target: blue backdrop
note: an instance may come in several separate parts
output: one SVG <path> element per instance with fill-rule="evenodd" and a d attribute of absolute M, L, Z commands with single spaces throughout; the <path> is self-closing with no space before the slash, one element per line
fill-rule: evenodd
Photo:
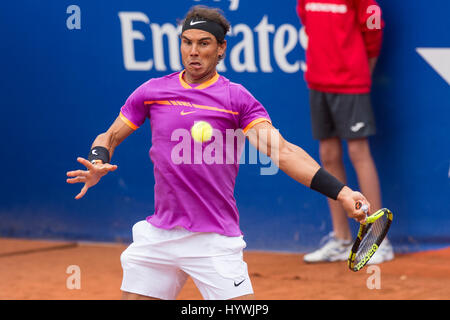
<path fill-rule="evenodd" d="M 82 185 L 66 185 L 66 171 L 83 167 L 76 162 L 77 155 L 86 157 L 95 136 L 107 129 L 117 116 L 120 108 L 130 93 L 145 80 L 181 70 L 175 26 L 193 4 L 203 4 L 222 8 L 233 27 L 228 40 L 227 57 L 219 69 L 221 74 L 247 87 L 267 108 L 275 125 L 288 140 L 302 147 L 318 160 L 318 143 L 312 140 L 307 89 L 303 78 L 304 50 L 300 40 L 301 26 L 295 12 L 296 0 L 273 1 L 261 0 L 256 7 L 254 1 L 207 1 L 79 0 L 72 2 L 57 0 L 35 1 L 2 1 L 0 13 L 2 79 L 1 88 L 2 183 L 0 189 L 0 236 L 111 241 L 130 241 L 132 224 L 153 213 L 153 171 L 148 155 L 151 139 L 148 121 L 116 150 L 113 161 L 120 169 L 107 176 L 80 201 L 73 200 Z M 373 101 L 379 134 L 370 140 L 380 176 L 384 205 L 395 213 L 391 236 L 397 251 L 422 249 L 430 246 L 442 246 L 450 244 L 449 166 L 450 70 L 450 17 L 450 2 L 446 0 L 412 1 L 380 1 L 386 25 L 383 47 L 374 77 Z M 235 191 L 246 241 L 250 249 L 302 251 L 311 249 L 332 227 L 325 198 L 294 181 L 282 172 L 272 175 L 260 175 L 261 164 L 242 164 Z M 357 188 L 355 174 L 346 155 L 346 162 L 350 187 Z"/>

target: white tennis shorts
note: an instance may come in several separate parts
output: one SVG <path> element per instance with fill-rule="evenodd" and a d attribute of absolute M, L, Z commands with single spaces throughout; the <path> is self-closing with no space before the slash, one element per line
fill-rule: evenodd
<path fill-rule="evenodd" d="M 243 260 L 243 249 L 247 246 L 242 236 L 236 237 L 229 237 L 215 233 L 191 232 L 183 228 L 176 228 L 169 230 L 158 228 L 144 220 L 136 223 L 132 228 L 133 242 L 121 255 L 121 262 L 123 270 L 122 291 L 148 296 L 161 299 L 174 300 L 182 288 L 189 275 L 191 277 L 205 300 L 224 300 L 254 293 L 248 273 L 247 265 Z"/>

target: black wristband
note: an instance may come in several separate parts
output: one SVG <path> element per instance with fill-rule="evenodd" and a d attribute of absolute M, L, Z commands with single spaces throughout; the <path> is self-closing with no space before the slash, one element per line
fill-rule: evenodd
<path fill-rule="evenodd" d="M 320 168 L 316 173 L 312 179 L 311 183 L 310 188 L 321 193 L 326 196 L 332 199 L 336 200 L 339 193 L 345 185 L 340 181 L 324 169 Z"/>
<path fill-rule="evenodd" d="M 93 147 L 90 151 L 88 158 L 89 161 L 94 163 L 95 162 L 98 160 L 100 160 L 104 163 L 109 163 L 110 159 L 110 156 L 109 151 L 107 148 L 100 146 L 95 146 L 97 147 Z"/>

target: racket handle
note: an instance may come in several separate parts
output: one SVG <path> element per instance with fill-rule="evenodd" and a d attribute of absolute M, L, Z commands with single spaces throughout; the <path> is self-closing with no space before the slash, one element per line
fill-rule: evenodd
<path fill-rule="evenodd" d="M 361 209 L 365 214 L 366 218 L 362 221 L 360 223 L 364 225 L 365 225 L 368 217 L 368 207 L 367 205 L 362 203 L 362 201 L 357 201 L 355 205 L 355 207 L 357 210 Z"/>
<path fill-rule="evenodd" d="M 361 201 L 357 201 L 355 207 L 355 208 L 359 210 L 360 209 L 366 213 L 367 215 L 368 210 L 368 206 L 366 204 L 362 204 L 362 202 Z"/>

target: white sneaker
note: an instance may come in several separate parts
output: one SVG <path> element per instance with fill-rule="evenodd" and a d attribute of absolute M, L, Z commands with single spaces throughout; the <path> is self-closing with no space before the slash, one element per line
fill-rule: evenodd
<path fill-rule="evenodd" d="M 378 249 L 372 257 L 367 263 L 367 265 L 372 265 L 379 264 L 384 262 L 389 261 L 394 259 L 394 251 L 392 246 L 388 239 L 387 238 L 383 240 L 383 241 Z"/>
<path fill-rule="evenodd" d="M 303 259 L 306 263 L 327 262 L 344 261 L 348 259 L 351 250 L 352 244 L 351 240 L 346 241 L 344 240 L 336 239 L 333 232 L 331 232 L 325 237 L 321 240 L 321 244 L 325 243 L 322 247 L 315 251 L 305 255 Z"/>

